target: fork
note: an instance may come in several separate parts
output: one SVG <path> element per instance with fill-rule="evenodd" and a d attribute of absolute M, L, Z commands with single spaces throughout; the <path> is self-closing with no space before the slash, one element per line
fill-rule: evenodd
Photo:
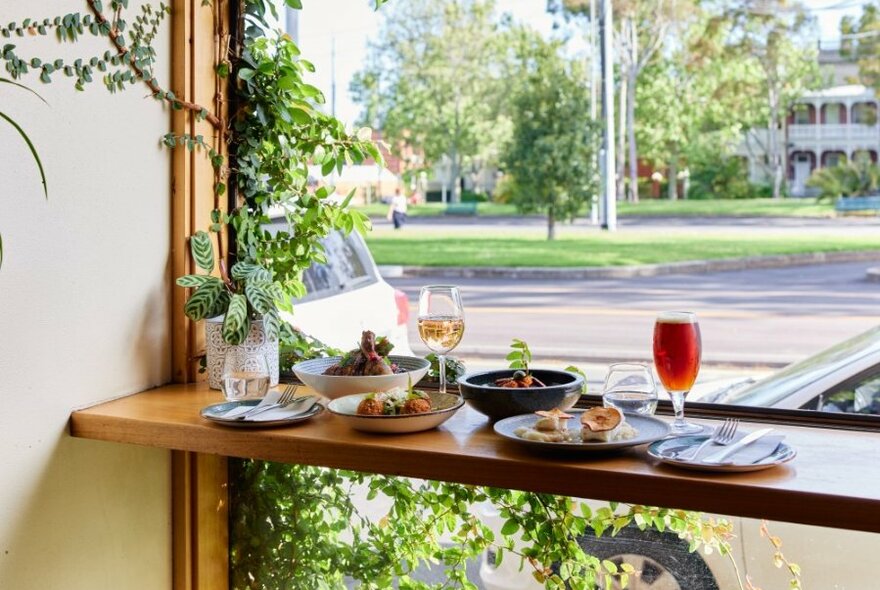
<path fill-rule="evenodd" d="M 238 420 L 242 420 L 262 413 L 268 410 L 287 406 L 294 402 L 296 392 L 299 386 L 292 384 L 288 384 L 280 397 L 275 403 L 257 407 L 235 418 Z"/>
<path fill-rule="evenodd" d="M 719 426 L 715 430 L 711 436 L 697 447 L 693 453 L 688 453 L 686 457 L 681 456 L 685 453 L 685 451 L 675 454 L 672 458 L 679 460 L 689 461 L 695 459 L 704 448 L 712 443 L 722 446 L 730 445 L 734 440 L 739 424 L 739 420 L 728 418 Z"/>

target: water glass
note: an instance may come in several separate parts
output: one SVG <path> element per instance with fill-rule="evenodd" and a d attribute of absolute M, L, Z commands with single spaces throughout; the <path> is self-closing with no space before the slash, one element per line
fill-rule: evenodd
<path fill-rule="evenodd" d="M 268 360 L 265 355 L 240 345 L 229 347 L 224 358 L 224 367 L 222 377 L 222 382 L 224 397 L 229 401 L 238 401 L 263 398 L 268 391 L 270 382 L 270 374 Z"/>
<path fill-rule="evenodd" d="M 647 365 L 638 363 L 618 363 L 610 365 L 605 381 L 603 392 L 603 405 L 607 407 L 614 407 L 622 412 L 646 415 L 653 415 L 657 407 L 658 397 L 657 389 L 650 369 Z"/>

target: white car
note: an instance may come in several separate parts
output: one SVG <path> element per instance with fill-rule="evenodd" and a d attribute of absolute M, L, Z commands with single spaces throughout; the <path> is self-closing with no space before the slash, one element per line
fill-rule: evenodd
<path fill-rule="evenodd" d="M 413 355 L 408 340 L 409 301 L 405 293 L 392 287 L 382 278 L 365 242 L 357 233 L 345 234 L 333 231 L 323 242 L 328 264 L 313 265 L 303 274 L 308 294 L 300 300 L 295 301 L 293 314 L 284 314 L 284 319 L 307 335 L 314 337 L 330 346 L 344 350 L 349 350 L 358 347 L 362 331 L 371 329 L 378 337 L 385 336 L 395 345 L 394 354 Z"/>

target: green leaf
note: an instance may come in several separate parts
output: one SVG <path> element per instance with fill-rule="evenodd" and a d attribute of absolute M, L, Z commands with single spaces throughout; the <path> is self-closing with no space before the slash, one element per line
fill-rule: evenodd
<path fill-rule="evenodd" d="M 274 310 L 274 302 L 269 290 L 270 283 L 252 281 L 248 281 L 245 286 L 245 294 L 252 307 L 259 313 L 264 315 Z"/>
<path fill-rule="evenodd" d="M 247 310 L 247 301 L 244 295 L 239 293 L 232 296 L 227 310 L 222 329 L 222 334 L 225 341 L 230 344 L 237 345 L 242 343 L 247 336 L 250 326 Z"/>
<path fill-rule="evenodd" d="M 299 82 L 299 78 L 297 76 L 289 75 L 290 76 L 285 76 L 278 80 L 278 87 L 284 90 L 290 90 L 294 89 L 298 86 Z"/>
<path fill-rule="evenodd" d="M 210 236 L 207 232 L 199 231 L 190 237 L 190 247 L 193 259 L 198 267 L 208 272 L 214 271 L 214 250 L 212 241 Z"/>
<path fill-rule="evenodd" d="M 16 130 L 26 143 L 38 167 L 45 197 L 48 197 L 46 177 L 42 162 L 41 161 L 35 147 L 30 139 L 21 127 L 12 119 L 4 113 L 0 111 L 0 118 L 4 119 Z"/>
<path fill-rule="evenodd" d="M 240 68 L 238 75 L 240 79 L 246 81 L 252 79 L 256 73 L 255 70 L 247 68 Z"/>
<path fill-rule="evenodd" d="M 2 267 L 3 257 L 3 250 L 2 239 L 2 235 L 0 235 L 0 267 Z"/>
<path fill-rule="evenodd" d="M 260 265 L 254 263 L 244 262 L 240 262 L 233 265 L 231 272 L 232 278 L 236 280 L 248 280 L 262 282 L 270 282 L 272 278 L 271 274 L 267 269 Z"/>
<path fill-rule="evenodd" d="M 222 283 L 219 278 L 209 275 L 185 275 L 177 279 L 176 283 L 178 286 L 190 288 L 198 288 L 210 282 L 215 282 Z"/>
<path fill-rule="evenodd" d="M 269 340 L 275 340 L 279 337 L 281 326 L 281 322 L 278 314 L 276 310 L 273 309 L 268 312 L 263 314 L 263 323 L 266 336 Z"/>
<path fill-rule="evenodd" d="M 512 519 L 508 519 L 502 527 L 501 532 L 502 535 L 509 536 L 515 534 L 519 530 L 520 526 L 518 522 Z"/>
<path fill-rule="evenodd" d="M 35 96 L 48 106 L 49 104 L 41 95 L 32 89 L 22 84 L 16 82 L 12 80 L 6 78 L 0 77 L 0 83 L 4 83 L 12 85 L 27 91 Z M 37 68 L 40 62 L 37 58 L 33 58 L 32 63 L 32 67 Z M 38 65 L 33 65 L 34 61 L 35 59 Z"/>
<path fill-rule="evenodd" d="M 197 289 L 186 303 L 184 307 L 184 311 L 187 316 L 194 321 L 198 321 L 207 317 L 211 317 L 211 312 L 216 309 L 218 300 L 223 296 L 220 294 L 225 292 L 225 287 L 219 280 L 215 282 L 208 282 Z"/>

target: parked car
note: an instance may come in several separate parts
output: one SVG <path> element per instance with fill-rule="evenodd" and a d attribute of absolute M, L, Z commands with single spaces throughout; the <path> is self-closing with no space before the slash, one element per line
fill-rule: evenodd
<path fill-rule="evenodd" d="M 395 345 L 394 354 L 413 355 L 408 339 L 409 302 L 405 293 L 390 286 L 381 276 L 369 250 L 361 236 L 356 233 L 333 232 L 323 240 L 327 264 L 315 264 L 305 271 L 303 280 L 307 288 L 307 296 L 294 302 L 293 315 L 283 314 L 284 319 L 307 335 L 314 337 L 330 346 L 344 350 L 357 348 L 363 330 L 372 330 L 378 336 L 385 336 Z"/>
<path fill-rule="evenodd" d="M 761 380 L 743 379 L 716 390 L 688 399 L 711 403 L 849 413 L 880 414 L 880 325 L 806 359 L 792 364 Z"/>
<path fill-rule="evenodd" d="M 699 401 L 722 404 L 869 414 L 880 414 L 880 330 L 878 326 L 808 358 L 790 365 L 760 380 L 748 378 L 735 379 L 721 387 L 708 383 L 703 391 L 692 392 Z M 628 526 L 616 536 L 583 536 L 579 542 L 589 554 L 617 562 L 625 561 L 644 573 L 642 579 L 633 581 L 629 588 L 659 590 L 726 590 L 739 587 L 728 559 L 716 554 L 705 556 L 687 551 L 687 544 L 671 533 L 643 532 Z M 786 556 L 804 566 L 806 586 L 850 590 L 875 587 L 875 574 L 869 565 L 880 550 L 880 535 L 784 523 L 774 523 L 772 529 L 785 543 Z M 764 588 L 788 587 L 787 580 L 774 565 L 767 539 L 760 536 L 760 522 L 752 519 L 732 518 L 739 538 L 733 543 L 734 555 L 744 573 Z M 533 579 L 527 567 L 520 570 L 518 560 L 506 559 L 498 566 L 494 554 L 489 552 L 482 557 L 480 580 L 486 590 L 537 590 L 544 587 Z M 479 513 L 485 522 L 498 531 L 505 520 L 490 506 L 482 506 Z M 852 564 L 865 564 L 845 571 L 834 567 L 842 558 Z"/>

